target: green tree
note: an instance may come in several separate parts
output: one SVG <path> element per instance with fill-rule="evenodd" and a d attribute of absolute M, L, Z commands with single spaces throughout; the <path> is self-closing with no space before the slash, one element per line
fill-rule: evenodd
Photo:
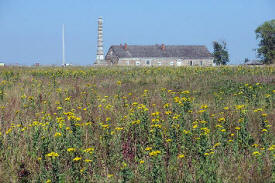
<path fill-rule="evenodd" d="M 258 55 L 261 59 L 264 64 L 270 64 L 275 63 L 275 19 L 273 19 L 273 20 L 265 22 L 261 25 L 255 30 L 256 35 L 256 39 L 259 39 L 259 47 L 257 50 Z"/>
<path fill-rule="evenodd" d="M 215 41 L 214 40 L 213 45 L 214 53 L 213 51 L 214 60 L 213 62 L 217 65 L 226 65 L 229 61 L 229 55 L 226 47 L 226 43 L 225 41 L 219 42 Z"/>

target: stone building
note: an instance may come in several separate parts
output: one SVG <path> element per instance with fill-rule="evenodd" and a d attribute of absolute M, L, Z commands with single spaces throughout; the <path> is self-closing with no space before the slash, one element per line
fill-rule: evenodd
<path fill-rule="evenodd" d="M 110 47 L 107 54 L 105 58 L 105 62 L 109 65 L 128 66 L 213 66 L 213 57 L 206 47 L 197 45 L 193 46 L 177 45 L 149 45 L 145 46 L 137 45 L 130 45 L 124 44 L 126 45 L 114 45 Z"/>

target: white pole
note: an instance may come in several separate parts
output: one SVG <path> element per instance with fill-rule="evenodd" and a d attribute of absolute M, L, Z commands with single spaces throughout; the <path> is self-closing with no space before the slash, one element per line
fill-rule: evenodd
<path fill-rule="evenodd" d="M 62 60 L 62 65 L 65 66 L 65 34 L 64 36 L 65 32 L 64 34 L 65 30 L 65 27 L 63 23 L 62 30 L 62 53 L 63 51 Z"/>

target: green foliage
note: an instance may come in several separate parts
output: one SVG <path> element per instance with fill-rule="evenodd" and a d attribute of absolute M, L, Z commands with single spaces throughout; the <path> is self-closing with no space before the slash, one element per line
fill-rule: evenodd
<path fill-rule="evenodd" d="M 262 60 L 264 64 L 271 64 L 275 63 L 275 20 L 273 20 L 265 22 L 261 25 L 255 30 L 257 40 L 258 38 L 259 40 L 259 48 L 257 49 L 258 55 Z"/>
<path fill-rule="evenodd" d="M 229 55 L 226 47 L 226 43 L 227 42 L 223 41 L 220 43 L 216 41 L 213 42 L 213 47 L 214 51 L 213 52 L 214 60 L 213 62 L 217 65 L 226 65 L 229 61 Z"/>

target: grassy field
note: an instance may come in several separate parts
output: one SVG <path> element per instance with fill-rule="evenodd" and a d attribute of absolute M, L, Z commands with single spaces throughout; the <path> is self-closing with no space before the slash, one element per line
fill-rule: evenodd
<path fill-rule="evenodd" d="M 275 182 L 275 67 L 182 67 L 128 68 L 124 67 L 106 68 L 77 67 L 65 68 L 36 68 L 6 67 L 0 69 L 0 182 L 158 182 Z"/>

